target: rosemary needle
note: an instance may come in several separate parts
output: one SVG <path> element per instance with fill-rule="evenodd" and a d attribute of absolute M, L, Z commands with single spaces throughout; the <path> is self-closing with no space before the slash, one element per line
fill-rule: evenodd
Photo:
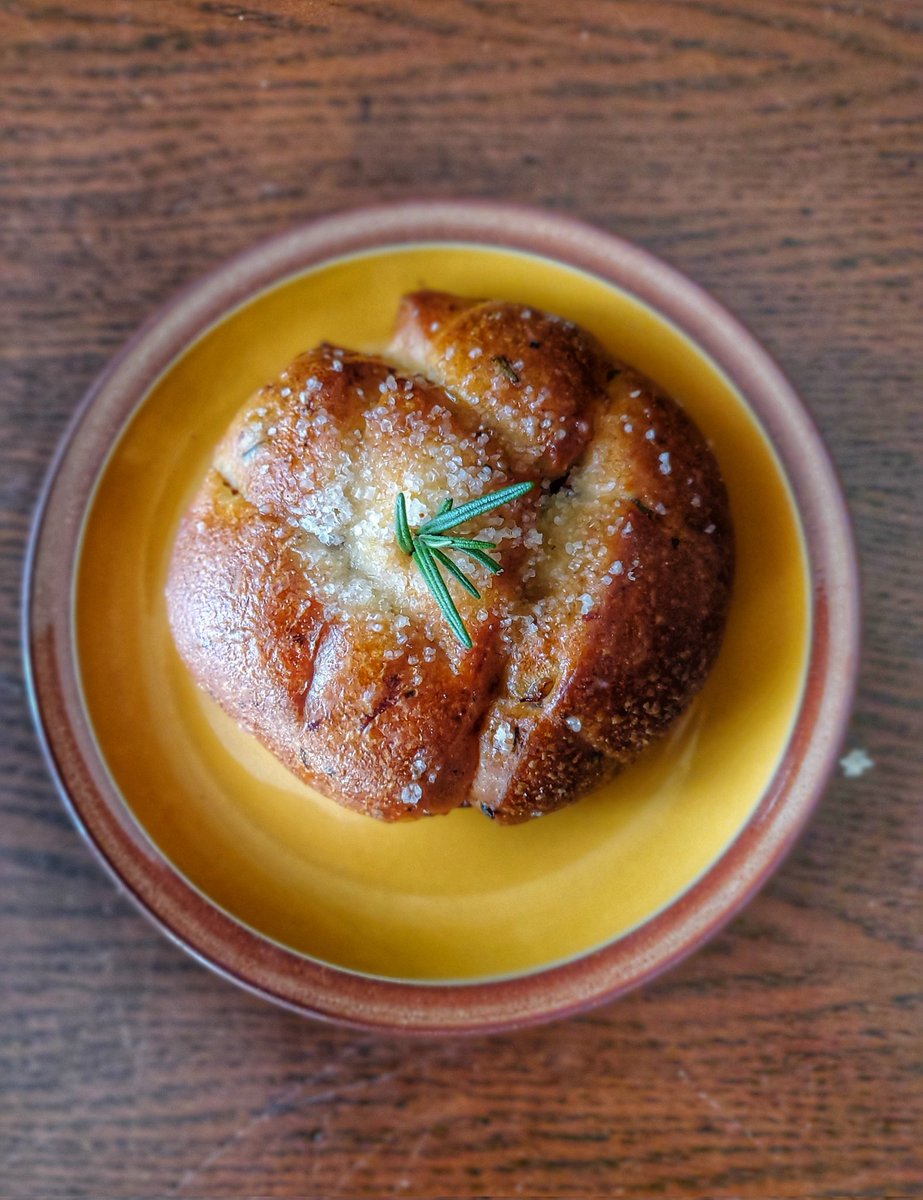
<path fill-rule="evenodd" d="M 420 533 L 441 533 L 526 494 L 534 485 L 531 481 L 512 485 L 469 501 L 457 508 L 451 507 L 425 523 L 420 528 Z"/>
<path fill-rule="evenodd" d="M 416 541 L 414 551 L 414 558 L 428 587 L 436 599 L 452 630 L 467 649 L 471 648 L 473 643 L 468 632 L 434 560 L 433 553 L 424 541 Z"/>
<path fill-rule="evenodd" d="M 405 497 L 403 493 L 398 493 L 395 509 L 395 522 L 397 538 L 402 550 L 408 554 L 413 554 L 413 545 L 407 518 Z"/>

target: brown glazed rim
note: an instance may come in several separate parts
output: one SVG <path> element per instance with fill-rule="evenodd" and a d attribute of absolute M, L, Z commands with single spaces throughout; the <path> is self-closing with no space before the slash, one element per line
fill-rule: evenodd
<path fill-rule="evenodd" d="M 23 626 L 26 678 L 36 727 L 52 774 L 76 826 L 105 866 L 143 912 L 184 949 L 219 974 L 293 1011 L 362 1028 L 411 1033 L 488 1032 L 559 1018 L 618 996 L 668 968 L 709 938 L 762 886 L 800 833 L 833 768 L 854 695 L 859 645 L 858 583 L 855 551 L 846 506 L 827 452 L 811 419 L 784 376 L 750 333 L 717 302 L 668 265 L 620 238 L 559 215 L 498 204 L 436 201 L 378 207 L 327 217 L 282 234 L 238 256 L 170 302 L 118 354 L 81 404 L 51 467 L 34 523 L 24 581 Z M 407 983 L 371 978 L 322 964 L 285 949 L 236 922 L 188 885 L 139 830 L 102 762 L 78 689 L 72 599 L 82 523 L 96 478 L 117 436 L 152 384 L 177 355 L 232 308 L 286 277 L 335 258 L 396 245 L 440 242 L 477 244 L 533 253 L 582 269 L 635 295 L 677 325 L 717 363 L 755 412 L 779 457 L 800 511 L 812 585 L 812 633 L 805 690 L 792 735 L 774 777 L 745 828 L 703 877 L 666 909 L 632 932 L 579 959 L 515 978 L 466 984 Z"/>

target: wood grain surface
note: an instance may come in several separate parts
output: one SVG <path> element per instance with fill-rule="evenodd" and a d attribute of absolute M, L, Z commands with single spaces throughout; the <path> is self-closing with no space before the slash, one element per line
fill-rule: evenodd
<path fill-rule="evenodd" d="M 283 0 L 9 0 L 0 3 L 0 481 L 2 780 L 0 784 L 0 1194 L 5 1200 L 433 1196 L 834 1198 L 923 1196 L 921 880 L 921 444 L 923 440 L 923 6 L 915 0 L 819 4 L 807 0 L 323 2 Z M 280 1013 L 208 974 L 149 927 L 103 875 L 69 824 L 43 767 L 26 709 L 18 646 L 18 589 L 30 513 L 52 452 L 84 389 L 132 330 L 181 286 L 255 239 L 336 208 L 412 196 L 494 196 L 573 213 L 637 241 L 693 275 L 747 321 L 799 386 L 831 446 L 854 512 L 864 563 L 865 651 L 859 698 L 847 748 L 863 747 L 875 764 L 856 778 L 839 771 L 810 830 L 774 882 L 711 946 L 653 985 L 588 1016 L 513 1036 L 412 1042 L 337 1030 Z"/>

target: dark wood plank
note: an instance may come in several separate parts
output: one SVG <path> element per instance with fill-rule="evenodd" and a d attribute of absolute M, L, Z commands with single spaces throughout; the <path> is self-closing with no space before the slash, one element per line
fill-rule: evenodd
<path fill-rule="evenodd" d="M 0 4 L 0 512 L 0 725 L 4 741 L 0 812 L 0 1196 L 56 1198 L 343 1196 L 905 1197 L 923 1195 L 920 911 L 921 581 L 919 569 L 923 275 L 923 10 L 912 0 L 863 3 L 756 0 L 388 3 L 188 0 L 14 0 Z M 803 392 L 840 466 L 855 516 L 865 567 L 866 641 L 861 688 L 849 744 L 866 748 L 876 765 L 860 778 L 838 777 L 802 845 L 765 893 L 708 948 L 655 985 L 582 1019 L 506 1038 L 408 1043 L 309 1025 L 264 1006 L 205 973 L 146 926 L 96 868 L 66 819 L 43 769 L 25 710 L 16 624 L 20 567 L 30 512 L 52 450 L 83 391 L 124 337 L 180 286 L 250 242 L 322 211 L 407 196 L 496 196 L 572 212 L 626 235 L 673 261 L 726 301 L 758 332 Z"/>

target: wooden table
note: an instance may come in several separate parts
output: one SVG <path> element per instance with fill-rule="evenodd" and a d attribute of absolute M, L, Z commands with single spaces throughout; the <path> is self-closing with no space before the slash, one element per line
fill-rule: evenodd
<path fill-rule="evenodd" d="M 3 768 L 0 834 L 0 1195 L 14 1200 L 288 1196 L 910 1197 L 923 1195 L 920 912 L 921 580 L 919 569 L 923 274 L 923 9 L 913 0 L 866 3 L 753 0 L 502 2 L 223 0 L 9 0 L 0 6 L 0 85 L 3 101 L 0 248 Z M 707 948 L 654 985 L 589 1015 L 533 1032 L 464 1041 L 398 1041 L 302 1022 L 229 987 L 170 946 L 117 894 L 71 828 L 43 767 L 25 707 L 15 614 L 29 515 L 54 446 L 87 385 L 132 330 L 178 288 L 255 239 L 342 206 L 417 196 L 497 196 L 576 214 L 633 239 L 686 270 L 751 324 L 800 388 L 831 446 L 853 507 L 864 561 L 866 632 L 860 695 L 846 749 L 863 748 L 875 765 L 835 779 L 805 839 L 766 891 Z"/>

